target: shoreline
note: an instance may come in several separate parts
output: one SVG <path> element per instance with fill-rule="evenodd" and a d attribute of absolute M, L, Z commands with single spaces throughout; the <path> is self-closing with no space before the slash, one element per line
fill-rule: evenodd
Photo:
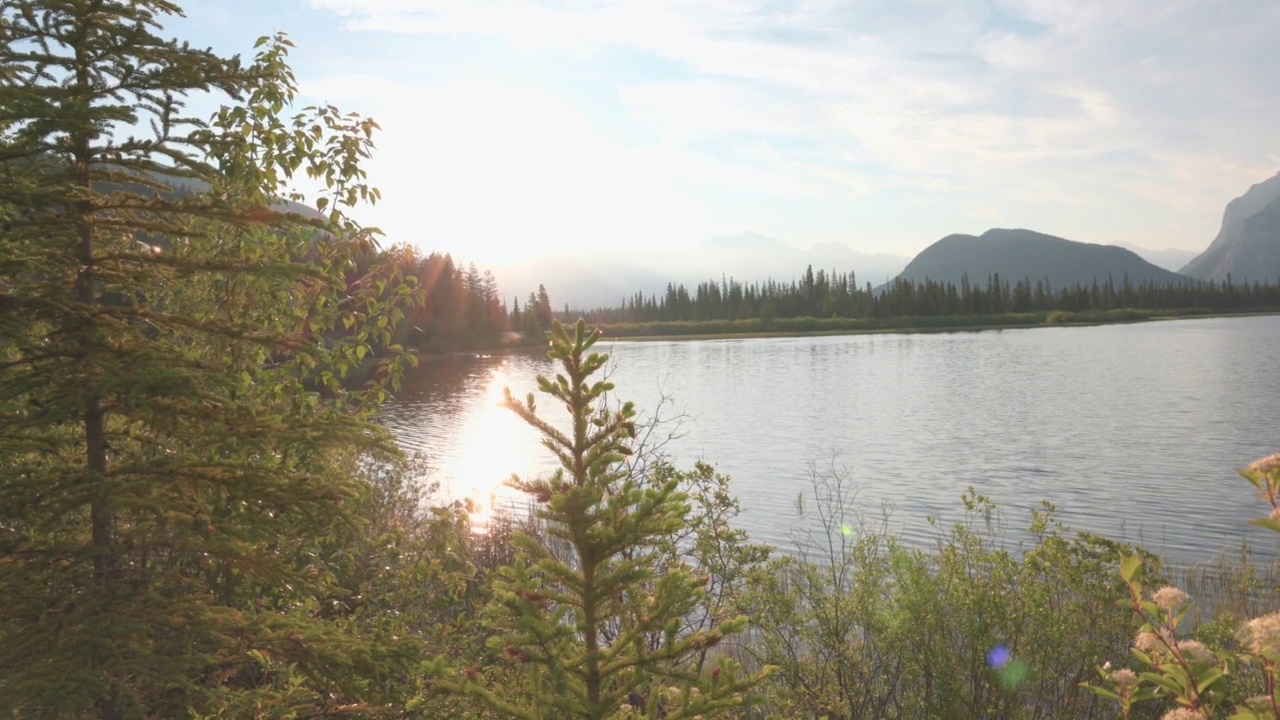
<path fill-rule="evenodd" d="M 1268 316 L 1280 315 L 1280 309 L 1233 312 L 1197 312 L 1153 311 L 1150 315 L 1138 316 L 1072 320 L 1049 322 L 1047 318 L 1036 322 L 974 323 L 952 325 L 920 326 L 907 325 L 895 327 L 750 330 L 741 330 L 721 332 L 691 332 L 631 334 L 618 335 L 609 333 L 609 325 L 595 325 L 603 331 L 602 342 L 635 342 L 733 340 L 760 338 L 810 337 L 856 335 L 960 333 L 1062 327 L 1087 327 L 1198 319 Z M 435 351 L 411 350 L 419 359 L 468 358 L 480 358 L 542 350 L 546 343 L 533 344 L 510 344 L 484 349 Z M 676 321 L 692 324 L 700 322 L 711 324 L 742 321 Z M 788 318 L 777 322 L 783 323 L 804 318 Z"/>
<path fill-rule="evenodd" d="M 602 342 L 634 342 L 724 340 L 762 338 L 809 337 L 853 335 L 912 334 L 932 334 L 1065 327 L 1086 327 L 1200 319 L 1269 316 L 1280 315 L 1280 309 L 1235 312 L 1175 313 L 1160 311 L 1144 317 L 1124 318 L 1101 318 L 1093 320 L 1076 320 L 1057 322 L 971 324 L 927 327 L 913 326 L 869 328 L 842 328 L 803 330 L 775 330 L 718 332 L 662 333 L 635 335 L 611 335 L 605 330 Z"/>

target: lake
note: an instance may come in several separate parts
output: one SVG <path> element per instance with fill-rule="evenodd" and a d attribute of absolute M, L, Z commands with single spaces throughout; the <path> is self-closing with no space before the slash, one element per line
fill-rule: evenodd
<path fill-rule="evenodd" d="M 1275 536 L 1245 523 L 1267 512 L 1249 484 L 1232 470 L 1280 448 L 1280 315 L 953 333 L 601 343 L 611 355 L 611 376 L 620 398 L 634 401 L 648 418 L 659 405 L 666 421 L 657 432 L 676 436 L 662 449 L 682 468 L 701 458 L 729 475 L 743 509 L 739 522 L 755 539 L 787 547 L 794 532 L 813 528 L 811 501 L 803 518 L 796 513 L 796 495 L 810 491 L 810 473 L 837 468 L 857 491 L 858 504 L 875 523 L 887 509 L 889 530 L 911 543 L 925 543 L 939 534 L 926 518 L 959 519 L 961 494 L 970 486 L 999 504 L 1012 541 L 1042 498 L 1054 503 L 1067 526 L 1139 542 L 1179 563 L 1207 561 L 1248 541 L 1261 554 L 1275 556 Z M 519 397 L 536 389 L 534 377 L 554 370 L 539 352 L 521 354 L 425 358 L 383 418 L 407 450 L 424 454 L 442 499 L 472 497 L 485 507 L 518 500 L 502 483 L 511 473 L 543 472 L 553 467 L 536 434 L 497 404 L 506 385 Z M 543 401 L 544 414 L 561 410 Z"/>

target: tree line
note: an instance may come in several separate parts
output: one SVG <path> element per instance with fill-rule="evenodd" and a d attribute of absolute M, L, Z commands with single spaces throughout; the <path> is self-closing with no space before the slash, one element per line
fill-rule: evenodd
<path fill-rule="evenodd" d="M 349 273 L 349 285 L 359 284 L 363 278 L 390 275 L 403 278 L 417 288 L 413 301 L 394 325 L 393 334 L 396 343 L 416 351 L 437 352 L 485 349 L 526 342 L 533 337 L 538 343 L 551 326 L 554 315 L 547 290 L 541 284 L 522 304 L 516 297 L 509 306 L 491 271 L 479 269 L 475 263 L 457 264 L 450 254 L 437 252 L 424 254 L 410 246 L 399 245 L 361 257 Z"/>
<path fill-rule="evenodd" d="M 663 295 L 638 293 L 624 299 L 618 306 L 574 311 L 571 315 L 581 315 L 599 324 L 726 321 L 786 318 L 858 318 L 887 319 L 905 317 L 975 316 L 1062 312 L 1073 313 L 1104 312 L 1124 309 L 1233 311 L 1280 308 L 1280 285 L 1269 283 L 1243 283 L 1188 280 L 1182 284 L 1134 283 L 1128 276 L 1100 278 L 1087 285 L 1054 286 L 1050 280 L 1023 278 L 1012 281 L 995 273 L 980 281 L 963 276 L 959 285 L 931 280 L 916 282 L 900 278 L 877 290 L 869 283 L 859 286 L 854 272 L 822 271 L 808 267 L 800 278 L 787 282 L 771 279 L 760 282 L 745 282 L 730 278 L 700 282 L 691 291 L 682 284 L 669 284 Z"/>
<path fill-rule="evenodd" d="M 903 319 L 934 325 L 966 318 L 1043 321 L 1047 318 L 1125 319 L 1124 311 L 1233 312 L 1280 309 L 1280 285 L 1269 282 L 1236 283 L 1229 277 L 1223 282 L 1190 280 L 1181 283 L 1133 282 L 1127 275 L 1097 279 L 1091 283 L 1056 286 L 1047 278 L 1013 280 L 992 274 L 977 282 L 964 275 L 959 284 L 929 280 L 919 282 L 898 278 L 879 288 L 857 282 L 855 272 L 826 271 L 809 266 L 798 279 L 746 282 L 730 277 L 700 282 L 691 290 L 682 284 L 670 283 L 663 294 L 636 292 L 613 307 L 553 310 L 545 285 L 508 305 L 491 272 L 455 263 L 450 255 L 435 252 L 424 255 L 408 247 L 397 247 L 369 256 L 354 269 L 353 278 L 370 274 L 377 265 L 393 266 L 396 274 L 416 283 L 421 293 L 393 329 L 396 342 L 413 349 L 430 352 L 483 349 L 515 344 L 538 344 L 554 319 L 569 322 L 580 316 L 617 334 L 625 334 L 630 324 L 703 323 L 725 331 L 769 329 L 776 320 L 812 319 L 823 327 L 787 323 L 786 329 L 857 329 L 831 323 L 836 320 L 861 320 L 886 328 Z"/>

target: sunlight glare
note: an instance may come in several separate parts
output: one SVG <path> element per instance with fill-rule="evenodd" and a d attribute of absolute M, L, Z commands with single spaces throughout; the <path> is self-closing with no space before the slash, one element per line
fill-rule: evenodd
<path fill-rule="evenodd" d="M 482 533 L 493 518 L 496 507 L 520 504 L 522 494 L 505 484 L 513 472 L 524 472 L 531 431 L 513 412 L 502 406 L 503 390 L 511 382 L 503 369 L 497 369 L 490 379 L 481 408 L 469 421 L 460 435 L 461 445 L 456 460 L 449 469 L 454 498 L 470 501 L 473 527 Z"/>

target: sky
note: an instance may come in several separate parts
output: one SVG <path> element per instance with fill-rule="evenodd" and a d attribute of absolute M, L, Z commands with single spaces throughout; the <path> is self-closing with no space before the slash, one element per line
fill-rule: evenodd
<path fill-rule="evenodd" d="M 863 251 L 911 256 L 945 235 L 1019 226 L 1085 242 L 1202 250 L 1216 234 L 1226 202 L 1280 170 L 1280 42 L 1280 4 L 1272 0 L 816 0 L 812 2 L 700 0 L 190 0 L 185 17 L 166 23 L 171 33 L 226 54 L 249 53 L 257 36 L 284 30 L 298 46 L 291 57 L 305 103 L 326 102 L 373 117 L 382 127 L 369 171 L 384 200 L 356 217 L 385 231 L 388 242 L 412 244 L 484 265 L 549 255 L 689 248 L 717 236 L 759 232 L 799 247 L 835 242 Z"/>

